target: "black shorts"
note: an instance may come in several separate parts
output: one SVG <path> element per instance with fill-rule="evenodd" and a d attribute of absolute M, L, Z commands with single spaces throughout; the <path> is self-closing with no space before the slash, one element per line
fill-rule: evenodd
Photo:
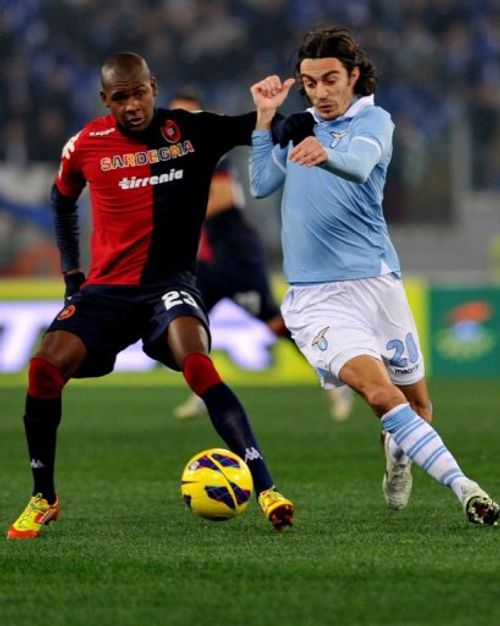
<path fill-rule="evenodd" d="M 141 338 L 143 345 L 143 350 L 148 356 L 174 370 L 180 370 L 169 349 L 165 337 L 166 329 L 174 319 L 183 316 L 197 317 L 203 324 L 211 341 L 207 314 L 199 292 L 195 285 L 195 277 L 188 273 L 179 273 L 158 287 L 91 285 L 82 289 L 72 297 L 71 304 L 63 309 L 54 319 L 47 332 L 62 330 L 75 334 L 82 340 L 88 351 L 87 358 L 74 377 L 79 378 L 102 376 L 113 370 L 117 354 Z"/>
<path fill-rule="evenodd" d="M 279 308 L 272 293 L 268 276 L 264 252 L 256 231 L 244 218 L 240 210 L 232 209 L 223 212 L 206 221 L 204 228 L 213 256 L 209 263 L 199 259 L 196 268 L 197 284 L 209 312 L 222 298 L 230 298 L 254 317 L 265 322 L 280 314 Z"/>
<path fill-rule="evenodd" d="M 203 263 L 197 263 L 198 286 L 208 311 L 212 310 L 217 303 L 224 298 L 230 299 L 247 311 L 250 315 L 264 322 L 273 319 L 281 313 L 272 293 L 267 276 L 256 267 L 252 273 L 243 273 L 235 266 L 233 270 L 228 263 L 224 273 L 215 270 L 211 267 L 206 268 Z"/>

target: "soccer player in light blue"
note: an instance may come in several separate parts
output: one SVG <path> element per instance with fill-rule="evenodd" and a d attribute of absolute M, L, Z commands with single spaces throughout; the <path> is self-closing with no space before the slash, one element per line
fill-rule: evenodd
<path fill-rule="evenodd" d="M 424 367 L 417 331 L 403 288 L 398 258 L 389 236 L 382 208 L 383 190 L 392 152 L 393 123 L 390 114 L 373 103 L 377 79 L 374 66 L 346 28 L 315 29 L 306 35 L 298 52 L 296 77 L 313 119 L 302 113 L 289 117 L 274 131 L 281 143 L 273 147 L 270 122 L 296 80 L 291 78 L 281 82 L 278 76 L 271 76 L 253 86 L 251 91 L 259 114 L 250 157 L 251 192 L 256 197 L 265 197 L 283 185 L 282 214 L 282 238 L 285 277 L 290 286 L 282 305 L 284 319 L 296 343 L 318 375 L 323 386 L 346 384 L 362 396 L 381 420 L 386 458 L 383 492 L 390 509 L 404 509 L 409 499 L 412 484 L 411 467 L 412 461 L 457 495 L 470 522 L 496 526 L 500 517 L 500 508 L 477 483 L 467 478 L 431 423 L 431 405 L 426 387 Z"/>

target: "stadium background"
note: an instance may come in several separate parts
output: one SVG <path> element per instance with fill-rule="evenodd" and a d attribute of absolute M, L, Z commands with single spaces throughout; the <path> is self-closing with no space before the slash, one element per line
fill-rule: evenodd
<path fill-rule="evenodd" d="M 206 108 L 231 114 L 252 108 L 248 86 L 268 73 L 290 76 L 293 54 L 305 29 L 317 24 L 338 23 L 350 26 L 374 59 L 380 78 L 376 101 L 390 111 L 396 123 L 395 150 L 388 181 L 385 210 L 402 263 L 426 353 L 428 369 L 433 375 L 497 376 L 500 372 L 498 353 L 500 338 L 500 161 L 500 4 L 494 0 L 350 0 L 240 0 L 156 0 L 120 2 L 119 8 L 93 0 L 2 0 L 0 18 L 2 64 L 0 71 L 0 238 L 0 371 L 5 376 L 19 371 L 26 363 L 10 364 L 9 350 L 15 349 L 21 319 L 7 309 L 17 297 L 28 301 L 41 281 L 43 297 L 60 301 L 59 262 L 52 235 L 52 217 L 47 198 L 62 144 L 89 119 L 103 113 L 98 96 L 99 64 L 116 50 L 136 50 L 147 58 L 160 83 L 160 104 L 181 86 L 190 85 L 206 95 Z M 314 382 L 292 354 L 293 367 L 285 365 L 271 339 L 253 324 L 254 340 L 261 348 L 260 361 L 245 361 L 229 350 L 230 380 L 242 380 L 240 369 L 254 369 L 251 381 L 259 381 L 256 371 L 273 372 L 281 382 Z M 279 193 L 264 201 L 248 200 L 247 212 L 264 241 L 279 293 L 284 289 L 280 280 Z M 234 154 L 245 187 L 247 152 L 243 148 Z M 295 111 L 303 105 L 296 92 L 287 102 L 285 111 Z M 90 228 L 85 197 L 80 205 L 84 234 Z M 245 325 L 249 320 L 234 321 L 235 311 L 222 307 L 221 318 Z M 223 346 L 217 359 L 228 357 L 227 346 Z M 51 289 L 46 289 L 47 279 L 55 279 Z"/>

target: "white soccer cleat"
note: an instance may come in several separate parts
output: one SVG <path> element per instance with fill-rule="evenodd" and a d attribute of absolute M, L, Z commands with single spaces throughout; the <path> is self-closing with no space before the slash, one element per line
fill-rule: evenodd
<path fill-rule="evenodd" d="M 325 389 L 325 393 L 328 399 L 330 407 L 330 415 L 333 420 L 340 422 L 347 420 L 351 414 L 354 401 L 353 391 L 346 385 L 339 387 L 334 387 L 329 389 Z"/>
<path fill-rule="evenodd" d="M 468 488 L 464 490 L 463 496 L 462 500 L 465 514 L 469 522 L 479 525 L 497 526 L 500 518 L 500 506 L 490 498 L 491 497 L 477 485 L 473 484 Z"/>
<path fill-rule="evenodd" d="M 186 401 L 175 408 L 173 412 L 175 416 L 180 419 L 190 419 L 203 416 L 207 414 L 207 409 L 205 404 L 201 398 L 195 394 L 191 394 Z"/>
<path fill-rule="evenodd" d="M 396 510 L 400 510 L 406 507 L 410 497 L 412 486 L 412 477 L 411 470 L 412 462 L 404 455 L 406 463 L 398 463 L 393 461 L 389 449 L 389 445 L 390 435 L 384 431 L 383 438 L 384 451 L 386 458 L 386 470 L 383 477 L 382 488 L 385 500 L 391 509 Z"/>

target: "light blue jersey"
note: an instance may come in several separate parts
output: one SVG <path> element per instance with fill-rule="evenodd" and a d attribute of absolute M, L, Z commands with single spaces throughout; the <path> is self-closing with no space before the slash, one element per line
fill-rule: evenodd
<path fill-rule="evenodd" d="M 375 277 L 390 273 L 400 276 L 400 268 L 397 255 L 390 239 L 382 208 L 383 192 L 387 170 L 392 154 L 392 138 L 394 125 L 389 114 L 383 109 L 374 105 L 373 95 L 354 100 L 345 114 L 332 121 L 323 121 L 314 109 L 310 109 L 316 120 L 314 134 L 328 152 L 328 161 L 320 166 L 308 167 L 291 162 L 288 158 L 289 147 L 273 146 L 270 131 L 254 131 L 250 160 L 250 179 L 252 196 L 265 197 L 284 184 L 282 204 L 282 239 L 285 278 L 291 284 L 307 284 Z"/>

